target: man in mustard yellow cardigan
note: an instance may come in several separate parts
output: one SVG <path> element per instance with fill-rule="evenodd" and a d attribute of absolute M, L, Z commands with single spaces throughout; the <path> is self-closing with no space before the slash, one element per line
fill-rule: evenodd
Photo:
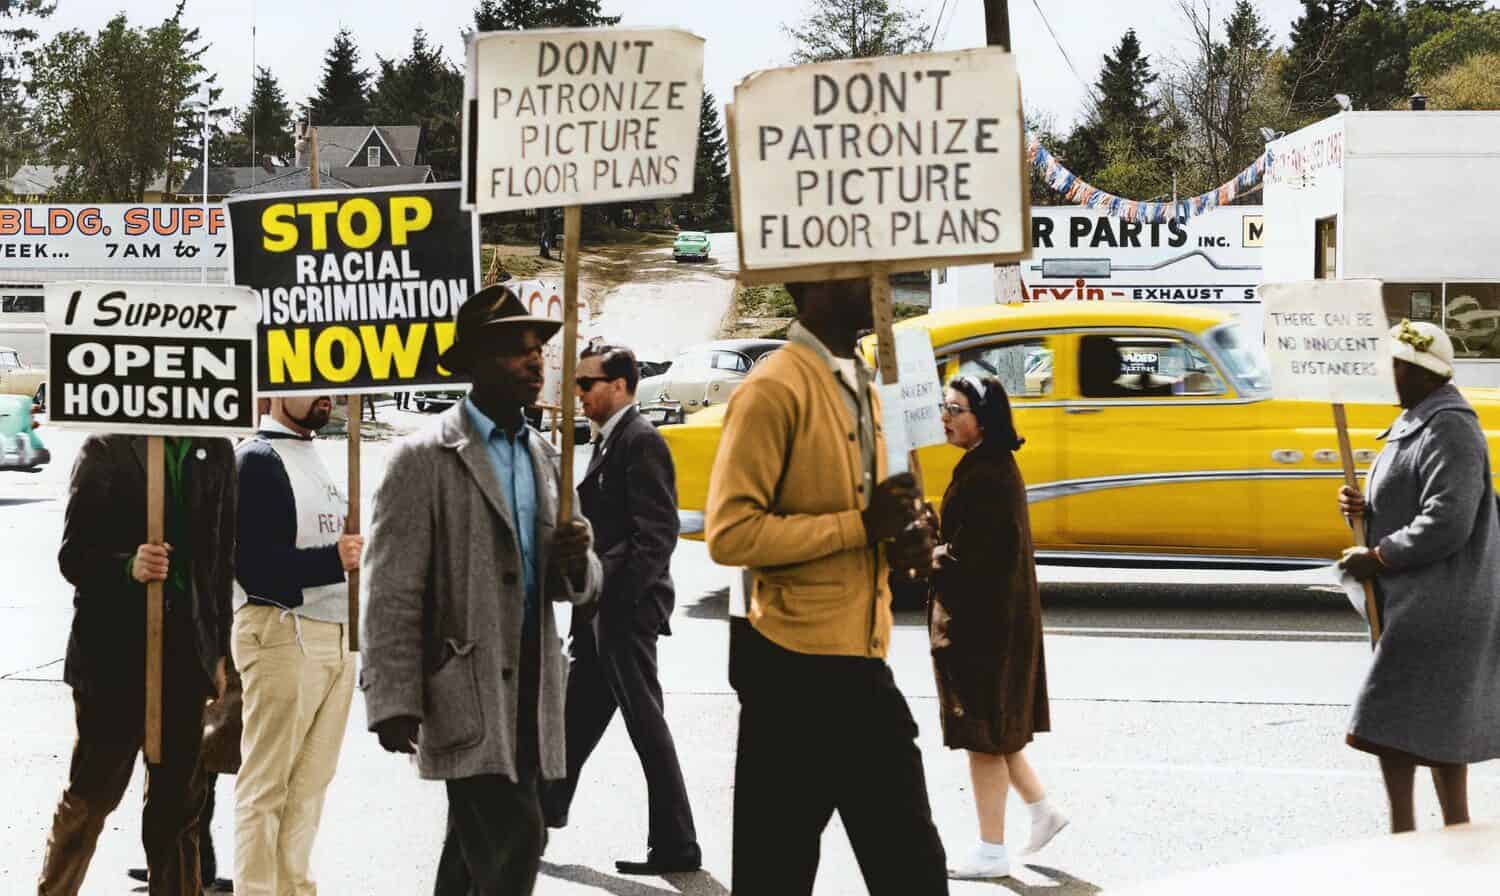
<path fill-rule="evenodd" d="M 803 896 L 812 892 L 823 829 L 838 810 L 872 896 L 930 896 L 948 893 L 944 852 L 931 816 L 915 723 L 885 661 L 892 622 L 887 572 L 928 569 L 934 544 L 911 476 L 886 477 L 879 403 L 868 369 L 854 352 L 859 333 L 873 326 L 868 280 L 789 284 L 799 314 L 786 347 L 767 357 L 736 390 L 728 405 L 707 501 L 707 543 L 716 563 L 749 568 L 748 617 L 732 619 L 730 677 L 741 704 L 736 770 L 732 887 L 735 896 Z"/>

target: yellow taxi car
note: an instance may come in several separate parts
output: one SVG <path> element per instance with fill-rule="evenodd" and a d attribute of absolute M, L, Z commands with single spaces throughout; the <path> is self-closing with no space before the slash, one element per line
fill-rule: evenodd
<path fill-rule="evenodd" d="M 962 374 L 996 374 L 1011 395 L 1018 430 L 1027 442 L 1017 455 L 1028 489 L 1033 534 L 1040 558 L 1055 561 L 1118 563 L 1155 562 L 1291 567 L 1328 563 L 1352 540 L 1335 506 L 1342 470 L 1330 405 L 1274 399 L 1261 347 L 1247 343 L 1238 324 L 1221 312 L 1145 303 L 1102 302 L 979 307 L 935 313 L 896 325 L 928 328 L 943 382 Z M 724 408 L 711 408 L 661 430 L 675 458 L 684 537 L 702 537 L 702 516 Z M 1381 447 L 1376 438 L 1400 412 L 1395 406 L 1349 405 L 1346 411 L 1360 475 Z M 945 444 L 920 451 L 925 493 L 938 504 L 961 453 Z M 1500 436 L 1500 390 L 1463 390 L 1478 411 L 1494 452 Z"/>

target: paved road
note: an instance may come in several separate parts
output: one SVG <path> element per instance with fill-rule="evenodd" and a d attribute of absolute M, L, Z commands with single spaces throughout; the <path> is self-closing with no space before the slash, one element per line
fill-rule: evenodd
<path fill-rule="evenodd" d="M 733 298 L 735 273 L 738 269 L 734 234 L 711 234 L 711 260 L 707 263 L 676 263 L 669 248 L 640 252 L 631 279 L 604 297 L 602 311 L 592 324 L 591 333 L 632 348 L 642 360 L 671 360 L 690 345 L 715 339 Z"/>
<path fill-rule="evenodd" d="M 1053 796 L 1075 823 L 1034 866 L 1005 883 L 956 883 L 954 893 L 1019 892 L 1082 894 L 1218 863 L 1381 832 L 1384 809 L 1374 764 L 1340 744 L 1347 706 L 1366 657 L 1360 623 L 1340 595 L 1308 589 L 1272 575 L 1044 569 L 1048 666 L 1055 732 L 1040 738 L 1030 752 Z M 640 881 L 614 876 L 611 862 L 643 851 L 644 793 L 637 763 L 620 724 L 611 729 L 585 776 L 573 825 L 550 843 L 541 894 L 724 894 L 728 879 L 735 703 L 725 677 L 727 571 L 712 565 L 701 545 L 683 542 L 674 561 L 680 603 L 661 656 L 670 717 L 679 740 L 707 859 L 706 874 Z M 0 893 L 24 893 L 37 866 L 51 809 L 64 780 L 73 730 L 67 689 L 58 681 L 69 619 L 68 592 L 54 565 L 66 477 L 79 437 L 53 430 L 46 437 L 58 459 L 43 474 L 0 476 L 0 698 L 9 709 L 0 784 L 10 810 L 0 828 Z M 332 788 L 315 861 L 326 893 L 414 894 L 428 891 L 443 825 L 441 788 L 419 782 L 405 762 L 383 754 L 364 729 L 364 709 L 357 699 L 338 779 Z M 963 759 L 941 748 L 921 616 L 903 613 L 892 646 L 892 664 L 918 720 L 935 810 L 949 848 L 960 849 L 976 835 Z M 129 892 L 116 871 L 139 861 L 139 776 L 102 839 L 86 894 Z M 835 825 L 827 836 L 818 896 L 863 893 L 853 858 Z M 1489 765 L 1475 770 L 1472 786 L 1476 819 L 1494 818 L 1500 803 L 1500 776 Z M 374 442 L 366 454 L 367 486 L 379 477 L 388 443 Z M 226 859 L 232 852 L 230 812 L 217 817 L 218 841 Z M 342 443 L 327 444 L 329 466 L 342 471 Z M 1422 824 L 1436 823 L 1434 801 L 1422 794 Z M 1024 812 L 1013 809 L 1010 823 L 1024 837 Z M 222 805 L 231 805 L 231 780 L 220 782 Z"/>

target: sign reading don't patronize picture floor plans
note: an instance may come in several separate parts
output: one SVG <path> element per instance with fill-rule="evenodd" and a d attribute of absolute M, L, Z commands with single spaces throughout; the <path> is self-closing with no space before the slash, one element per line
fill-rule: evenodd
<path fill-rule="evenodd" d="M 1014 261 L 1029 254 L 1029 194 L 1019 82 L 1013 57 L 999 48 L 986 48 L 953 53 L 904 55 L 799 66 L 756 73 L 738 84 L 729 116 L 731 155 L 742 280 L 754 282 L 860 276 L 876 261 L 895 272 L 940 267 L 943 260 Z"/>
<path fill-rule="evenodd" d="M 256 300 L 250 290 L 224 286 L 60 281 L 47 285 L 45 306 L 50 356 L 48 392 L 51 400 L 49 424 L 98 432 L 178 436 L 231 436 L 255 432 Z"/>
<path fill-rule="evenodd" d="M 704 40 L 677 29 L 640 30 L 611 28 L 588 30 L 544 30 L 474 34 L 468 48 L 465 159 L 470 201 L 481 213 L 671 197 L 692 192 L 703 87 Z"/>
<path fill-rule="evenodd" d="M 232 279 L 254 289 L 259 299 L 260 390 L 262 394 L 328 393 L 361 394 L 452 382 L 451 375 L 439 366 L 438 357 L 453 342 L 456 311 L 478 287 L 478 237 L 473 213 L 460 207 L 461 187 L 455 183 L 347 191 L 324 190 L 233 198 L 228 204 L 233 246 Z"/>

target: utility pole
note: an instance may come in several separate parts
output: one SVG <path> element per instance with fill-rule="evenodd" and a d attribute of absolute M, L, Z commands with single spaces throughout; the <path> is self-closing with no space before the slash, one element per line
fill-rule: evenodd
<path fill-rule="evenodd" d="M 1008 0 L 984 0 L 986 35 L 986 46 L 999 47 L 1013 53 L 1008 5 Z M 1023 299 L 1020 265 L 995 265 L 995 302 L 1003 304 L 1020 303 Z"/>
<path fill-rule="evenodd" d="M 1012 51 L 1010 26 L 1008 11 L 1008 0 L 984 0 L 986 27 L 986 45 L 1002 47 L 1008 51 Z"/>

